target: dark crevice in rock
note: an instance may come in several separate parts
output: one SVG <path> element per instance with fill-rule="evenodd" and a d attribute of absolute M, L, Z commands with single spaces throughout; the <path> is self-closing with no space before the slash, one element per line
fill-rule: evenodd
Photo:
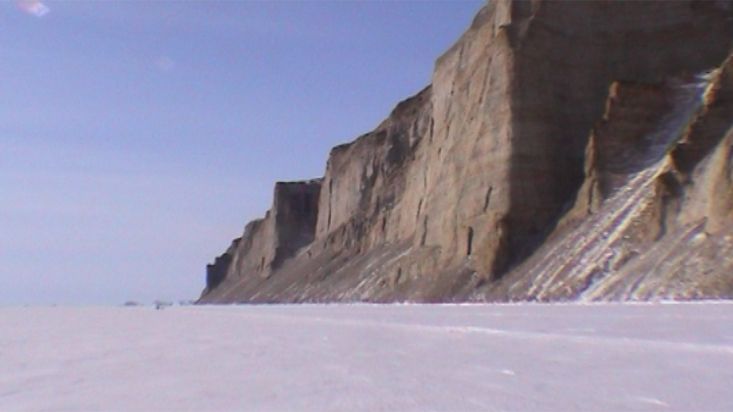
<path fill-rule="evenodd" d="M 474 229 L 470 226 L 467 231 L 466 250 L 466 255 L 469 256 L 472 254 L 473 241 L 474 235 Z"/>

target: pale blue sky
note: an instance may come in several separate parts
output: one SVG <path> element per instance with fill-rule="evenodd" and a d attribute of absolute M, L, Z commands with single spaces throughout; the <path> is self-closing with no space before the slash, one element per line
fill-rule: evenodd
<path fill-rule="evenodd" d="M 43 7 L 31 0 L 0 2 L 0 304 L 118 304 L 128 300 L 195 299 L 204 285 L 205 265 L 240 235 L 245 222 L 263 214 L 270 204 L 274 182 L 322 176 L 329 148 L 375 128 L 397 102 L 427 86 L 435 60 L 467 27 L 482 2 L 229 2 L 47 1 Z"/>

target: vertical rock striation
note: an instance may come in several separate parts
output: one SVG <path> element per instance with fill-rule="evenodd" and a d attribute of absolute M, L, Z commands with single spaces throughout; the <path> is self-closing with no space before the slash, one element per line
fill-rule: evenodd
<path fill-rule="evenodd" d="M 318 202 L 321 185 L 321 179 L 307 181 L 293 182 L 278 182 L 275 187 L 273 205 L 264 218 L 247 223 L 242 237 L 234 240 L 226 252 L 217 258 L 214 263 L 207 266 L 207 283 L 201 299 L 215 300 L 222 299 L 230 289 L 236 288 L 237 283 L 250 277 L 267 278 L 300 249 L 313 241 L 318 213 Z"/>
<path fill-rule="evenodd" d="M 436 63 L 431 85 L 398 105 L 375 130 L 331 151 L 323 181 L 302 184 L 307 197 L 293 197 L 291 187 L 276 190 L 273 208 L 263 220 L 249 224 L 243 236 L 209 267 L 202 302 L 258 301 L 405 300 L 432 301 L 479 299 L 557 299 L 578 297 L 608 273 L 619 273 L 677 227 L 677 219 L 688 211 L 683 195 L 703 172 L 696 168 L 720 145 L 731 119 L 725 109 L 727 69 L 719 70 L 703 105 L 693 75 L 717 67 L 727 57 L 733 32 L 733 9 L 725 2 L 516 2 L 497 0 L 483 6 L 464 35 Z M 623 208 L 623 216 L 609 209 L 615 194 L 627 187 L 650 207 Z M 635 239 L 625 243 L 590 241 L 577 230 L 596 231 L 601 223 L 610 232 Z M 585 251 L 564 262 L 546 260 L 551 253 L 577 251 L 568 239 L 574 237 Z M 639 229 L 632 234 L 616 230 L 620 222 L 630 222 L 636 215 Z M 611 259 L 609 249 L 627 248 Z M 714 210 L 730 210 L 726 199 Z M 690 131 L 684 135 L 679 132 L 691 122 Z M 719 178 L 715 187 L 729 187 Z M 704 110 L 694 121 L 689 116 Z M 660 160 L 675 170 L 660 167 Z"/>

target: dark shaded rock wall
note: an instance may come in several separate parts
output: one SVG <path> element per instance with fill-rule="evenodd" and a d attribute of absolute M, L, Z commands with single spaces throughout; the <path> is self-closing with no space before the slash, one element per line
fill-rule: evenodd
<path fill-rule="evenodd" d="M 235 290 L 240 282 L 251 277 L 267 278 L 300 249 L 314 240 L 318 209 L 318 202 L 321 186 L 321 179 L 298 182 L 279 182 L 275 185 L 272 208 L 268 211 L 265 218 L 253 221 L 246 225 L 243 236 L 235 240 L 224 254 L 216 258 L 214 263 L 207 266 L 207 285 L 201 298 L 214 300 L 223 299 L 227 292 Z"/>
<path fill-rule="evenodd" d="M 677 78 L 651 85 L 613 83 L 607 105 L 606 115 L 594 130 L 587 149 L 586 178 L 574 208 L 565 216 L 565 220 L 536 253 L 513 270 L 501 281 L 483 287 L 475 296 L 491 300 L 621 300 L 733 298 L 733 128 L 733 100 L 730 95 L 733 58 L 705 78 Z"/>

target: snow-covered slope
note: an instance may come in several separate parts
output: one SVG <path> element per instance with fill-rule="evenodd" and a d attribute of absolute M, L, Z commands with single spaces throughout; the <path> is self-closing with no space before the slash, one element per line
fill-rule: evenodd
<path fill-rule="evenodd" d="M 708 304 L 570 305 L 477 305 L 473 306 L 369 305 L 197 307 L 177 307 L 159 311 L 148 308 L 0 308 L 0 411 L 88 411 L 369 410 L 527 410 L 587 411 L 632 410 L 733 410 L 733 328 L 733 303 Z"/>

